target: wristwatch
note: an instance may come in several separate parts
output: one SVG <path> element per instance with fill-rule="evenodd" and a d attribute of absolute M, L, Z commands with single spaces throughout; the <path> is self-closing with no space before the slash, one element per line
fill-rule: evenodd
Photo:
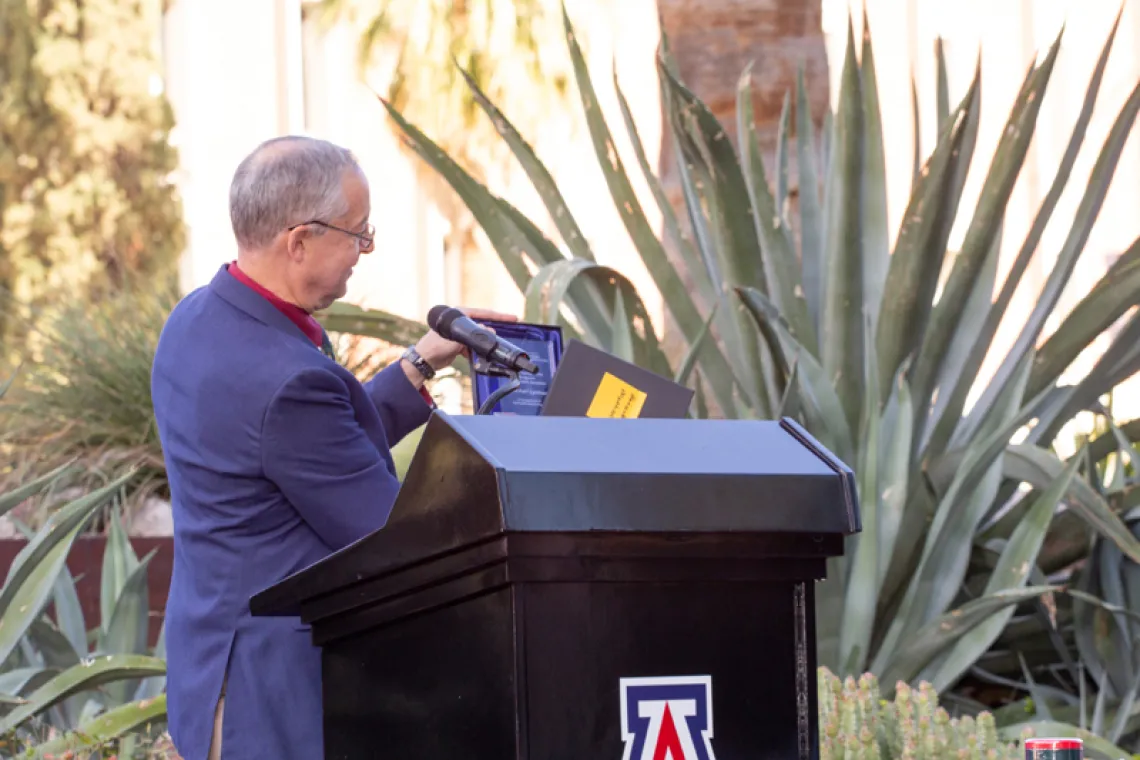
<path fill-rule="evenodd" d="M 434 369 L 419 353 L 414 346 L 408 346 L 401 356 L 401 359 L 405 359 L 411 363 L 424 378 L 426 380 L 432 379 L 436 373 Z"/>

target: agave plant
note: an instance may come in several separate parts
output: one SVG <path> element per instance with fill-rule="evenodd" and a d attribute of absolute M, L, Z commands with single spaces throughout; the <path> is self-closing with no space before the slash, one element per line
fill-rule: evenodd
<path fill-rule="evenodd" d="M 1002 731 L 1012 735 L 1028 720 L 1042 721 L 1050 725 L 1074 726 L 1125 749 L 1109 754 L 1115 758 L 1140 751 L 1140 565 L 1127 559 L 1116 545 L 1100 536 L 1093 536 L 1091 552 L 1078 566 L 1070 593 L 1040 604 L 1014 620 L 989 652 L 971 670 L 983 681 L 1027 695 L 996 711 Z M 1134 536 L 1140 537 L 1140 497 L 1137 452 L 1132 441 L 1140 430 L 1140 423 L 1118 426 L 1104 409 L 1097 422 L 1102 434 L 1087 447 L 1085 468 L 1089 485 L 1119 513 Z M 1018 678 L 1001 677 L 996 671 L 1020 669 Z"/>
<path fill-rule="evenodd" d="M 37 756 L 98 745 L 124 736 L 128 745 L 136 740 L 131 735 L 165 724 L 165 665 L 161 634 L 156 651 L 148 651 L 146 570 L 151 556 L 138 560 L 121 528 L 116 504 L 104 560 L 101 581 L 101 625 L 88 632 L 66 560 L 74 541 L 95 514 L 117 498 L 135 473 L 125 473 L 119 479 L 77 498 L 54 512 L 16 557 L 0 594 L 0 748 L 10 757 L 22 746 Z M 33 494 L 59 486 L 73 472 L 66 468 L 46 475 L 0 497 L 0 515 L 7 512 Z M 54 616 L 45 613 L 51 606 Z"/>
<path fill-rule="evenodd" d="M 1087 553 L 1087 539 L 1094 535 L 1132 562 L 1140 560 L 1140 544 L 1111 504 L 1078 473 L 1086 455 L 1059 456 L 1052 447 L 1063 425 L 1140 368 L 1140 316 L 1127 321 L 1091 373 L 1074 385 L 1061 385 L 1060 376 L 1080 353 L 1140 302 L 1140 239 L 1130 247 L 1045 341 L 1044 329 L 1088 239 L 1140 105 L 1140 86 L 1131 93 L 1103 144 L 1055 266 L 1013 346 L 971 406 L 966 403 L 997 329 L 1070 177 L 1096 102 L 1116 27 L 1105 42 L 1065 153 L 1009 273 L 999 286 L 996 276 L 1004 213 L 1027 152 L 1059 50 L 1060 36 L 1026 74 L 990 165 L 973 162 L 981 98 L 980 66 L 957 107 L 940 91 L 938 140 L 927 156 L 916 152 L 913 188 L 893 250 L 886 215 L 883 141 L 871 34 L 865 17 L 860 46 L 850 23 L 836 111 L 825 115 L 819 140 L 800 73 L 781 120 L 773 184 L 767 176 L 752 117 L 750 70 L 739 79 L 736 139 L 682 82 L 664 43 L 658 65 L 668 130 L 684 193 L 683 225 L 653 173 L 617 79 L 618 104 L 639 166 L 664 218 L 661 237 L 650 225 L 615 143 L 569 21 L 564 14 L 566 38 L 583 110 L 607 188 L 686 348 L 672 360 L 665 355 L 637 289 L 620 272 L 599 263 L 548 170 L 501 111 L 468 79 L 476 99 L 528 174 L 562 240 L 559 247 L 533 222 L 474 178 L 389 103 L 388 112 L 413 148 L 466 202 L 526 299 L 526 319 L 560 323 L 570 334 L 697 388 L 697 413 L 746 418 L 796 417 L 857 472 L 864 528 L 817 589 L 819 661 L 842 675 L 871 671 L 886 684 L 927 680 L 941 692 L 955 685 L 1002 634 L 1014 613 L 1070 589 L 1064 571 Z M 798 174 L 797 232 L 791 224 L 789 163 L 794 125 Z M 960 203 L 968 171 L 986 175 L 977 203 L 970 209 Z M 948 250 L 951 226 L 964 213 L 969 223 L 959 251 Z"/>

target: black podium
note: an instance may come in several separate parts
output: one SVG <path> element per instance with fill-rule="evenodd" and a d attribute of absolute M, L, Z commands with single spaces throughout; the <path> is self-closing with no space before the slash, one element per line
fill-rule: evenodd
<path fill-rule="evenodd" d="M 404 760 L 745 760 L 818 757 L 813 583 L 824 577 L 826 558 L 842 554 L 844 537 L 860 529 L 853 473 L 793 422 L 478 416 L 453 417 L 437 411 L 429 422 L 387 526 L 259 594 L 250 601 L 254 615 L 299 615 L 322 652 L 326 760 L 389 758 Z"/>

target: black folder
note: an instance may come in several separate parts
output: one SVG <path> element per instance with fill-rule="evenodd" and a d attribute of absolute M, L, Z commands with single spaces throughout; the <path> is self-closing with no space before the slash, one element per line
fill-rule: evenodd
<path fill-rule="evenodd" d="M 578 416 L 620 418 L 682 418 L 686 416 L 694 395 L 694 390 L 577 340 L 570 340 L 567 346 L 541 410 L 542 416 Z"/>

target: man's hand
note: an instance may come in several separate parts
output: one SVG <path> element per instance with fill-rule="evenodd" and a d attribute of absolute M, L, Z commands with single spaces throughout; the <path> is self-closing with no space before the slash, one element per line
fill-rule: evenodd
<path fill-rule="evenodd" d="M 470 352 L 464 345 L 444 338 L 432 329 L 417 342 L 415 347 L 420 356 L 433 368 L 437 371 L 452 364 L 457 357 L 461 355 L 471 360 Z M 474 320 L 488 320 L 504 322 L 518 322 L 517 316 L 491 310 L 459 307 L 459 311 Z M 404 360 L 402 365 L 411 382 L 418 388 L 423 385 L 424 379 L 411 363 Z"/>

